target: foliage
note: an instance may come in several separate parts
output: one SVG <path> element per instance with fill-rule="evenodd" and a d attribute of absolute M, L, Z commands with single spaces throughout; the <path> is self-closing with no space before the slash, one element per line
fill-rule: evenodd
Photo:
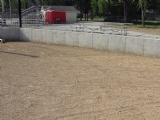
<path fill-rule="evenodd" d="M 80 12 L 81 13 L 86 14 L 90 13 L 91 17 L 99 15 L 107 17 L 106 18 L 106 19 L 110 17 L 110 18 L 114 16 L 124 16 L 124 20 L 125 19 L 127 20 L 127 22 L 133 19 L 139 19 L 141 15 L 141 0 L 21 0 L 21 5 L 24 9 L 28 7 L 29 7 L 29 3 L 45 5 L 64 5 L 69 6 L 71 5 L 76 7 Z M 144 11 L 149 10 L 159 13 L 158 12 L 160 13 L 160 0 L 143 0 L 144 6 L 143 5 Z M 18 4 L 17 0 L 11 0 L 11 3 L 12 9 L 16 9 L 18 8 Z M 4 0 L 5 8 L 9 8 L 9 0 Z M 2 4 L 0 1 L 0 6 L 1 8 Z M 126 17 L 127 17 L 127 19 L 125 18 Z"/>
<path fill-rule="evenodd" d="M 98 0 L 99 13 L 102 14 L 104 14 L 105 13 L 107 8 L 107 4 L 106 0 Z"/>
<path fill-rule="evenodd" d="M 93 12 L 93 14 L 98 14 L 98 1 L 96 0 L 91 0 L 91 9 Z"/>
<path fill-rule="evenodd" d="M 142 3 L 145 11 L 143 12 L 146 12 L 147 6 L 147 0 L 139 0 L 137 6 L 138 4 L 139 9 L 140 8 L 142 7 Z"/>

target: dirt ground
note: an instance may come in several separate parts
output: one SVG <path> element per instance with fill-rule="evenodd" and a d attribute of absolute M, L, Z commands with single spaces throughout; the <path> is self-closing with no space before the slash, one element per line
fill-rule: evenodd
<path fill-rule="evenodd" d="M 160 35 L 160 29 L 155 29 L 141 28 L 135 28 L 131 27 L 131 28 L 128 29 L 135 32 L 137 32 L 146 33 L 156 35 Z"/>
<path fill-rule="evenodd" d="M 8 42 L 4 44 L 0 43 L 0 120 L 160 120 L 160 58 L 154 58 L 123 54 L 97 50 L 83 48 L 44 44 L 29 42 Z"/>

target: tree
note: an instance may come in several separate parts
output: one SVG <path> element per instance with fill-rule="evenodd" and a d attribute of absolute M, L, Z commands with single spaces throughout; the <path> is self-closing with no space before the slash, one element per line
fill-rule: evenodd
<path fill-rule="evenodd" d="M 63 4 L 66 6 L 73 6 L 75 4 L 75 0 L 63 0 Z"/>
<path fill-rule="evenodd" d="M 158 13 L 159 12 L 160 14 L 160 0 L 147 0 L 147 8 L 148 10 L 152 10 Z"/>
<path fill-rule="evenodd" d="M 128 22 L 128 17 L 129 7 L 132 3 L 132 2 L 136 0 L 118 0 L 119 2 L 123 2 L 124 4 L 124 22 L 128 23 L 126 22 Z M 111 0 L 114 1 L 116 0 Z"/>
<path fill-rule="evenodd" d="M 128 0 L 124 0 L 124 21 L 127 22 L 128 22 Z"/>
<path fill-rule="evenodd" d="M 128 15 L 129 9 L 129 5 L 131 5 L 134 0 L 123 0 L 124 4 L 124 22 L 126 22 L 127 24 L 128 20 Z"/>
<path fill-rule="evenodd" d="M 81 15 L 82 15 L 83 12 L 84 14 L 84 9 L 85 3 L 84 5 L 84 0 L 75 0 L 75 5 L 78 10 L 79 10 Z M 82 17 L 79 19 L 82 20 Z"/>
<path fill-rule="evenodd" d="M 98 0 L 99 13 L 102 14 L 106 13 L 107 5 L 107 4 L 106 0 Z"/>
<path fill-rule="evenodd" d="M 97 14 L 98 12 L 98 1 L 96 0 L 91 0 L 91 9 L 93 12 L 93 14 Z"/>
<path fill-rule="evenodd" d="M 10 20 L 11 18 L 11 1 L 9 0 L 10 12 Z"/>
<path fill-rule="evenodd" d="M 139 0 L 139 4 L 138 5 L 141 9 L 142 22 L 142 26 L 145 26 L 145 15 L 147 7 L 147 1 L 145 0 Z"/>
<path fill-rule="evenodd" d="M 88 20 L 88 14 L 91 7 L 90 0 L 85 0 L 84 12 L 85 14 L 85 20 L 89 21 Z"/>
<path fill-rule="evenodd" d="M 98 14 L 98 1 L 96 0 L 91 0 L 91 10 L 90 8 L 91 16 L 92 21 L 93 19 L 95 14 Z"/>
<path fill-rule="evenodd" d="M 85 20 L 88 20 L 88 14 L 91 7 L 91 3 L 90 5 L 91 1 L 89 0 L 75 0 L 74 5 L 80 12 L 80 14 L 84 13 L 85 15 Z M 81 19 L 82 21 L 82 18 Z"/>

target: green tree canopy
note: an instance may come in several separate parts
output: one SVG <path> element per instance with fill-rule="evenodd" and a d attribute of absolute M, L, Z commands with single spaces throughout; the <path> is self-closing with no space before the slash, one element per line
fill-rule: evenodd
<path fill-rule="evenodd" d="M 107 1 L 105 0 L 98 0 L 99 13 L 102 14 L 106 13 L 107 7 Z"/>

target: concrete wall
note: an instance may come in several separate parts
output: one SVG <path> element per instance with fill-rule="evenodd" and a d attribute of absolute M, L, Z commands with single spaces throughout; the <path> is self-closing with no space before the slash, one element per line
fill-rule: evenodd
<path fill-rule="evenodd" d="M 112 35 L 110 35 L 109 38 L 109 51 L 117 52 L 121 52 L 124 53 L 125 51 L 125 36 L 120 35 L 122 36 Z"/>
<path fill-rule="evenodd" d="M 8 40 L 15 40 L 28 41 L 39 42 L 64 45 L 72 46 L 76 46 L 90 48 L 103 50 L 117 52 L 125 53 L 129 53 L 137 55 L 146 56 L 156 57 L 160 57 L 160 40 L 156 39 L 148 39 L 140 37 L 132 37 L 124 36 L 112 35 L 104 34 L 90 33 L 63 31 L 49 30 L 41 29 L 21 28 L 22 29 L 16 28 L 0 28 L 0 38 L 2 38 Z"/>
<path fill-rule="evenodd" d="M 93 34 L 93 47 L 94 49 L 107 50 L 108 52 L 109 48 L 109 35 L 103 34 Z"/>
<path fill-rule="evenodd" d="M 41 37 L 40 42 L 47 43 L 54 43 L 53 40 L 53 31 L 51 30 L 42 29 L 41 33 L 42 35 L 42 39 Z"/>
<path fill-rule="evenodd" d="M 126 37 L 126 42 L 125 40 L 126 45 L 124 46 L 126 46 L 125 51 L 125 53 L 133 53 L 137 55 L 142 55 L 143 57 L 144 53 L 144 42 L 143 38 L 133 37 Z"/>
<path fill-rule="evenodd" d="M 2 28 L 4 29 L 0 29 L 0 38 L 9 40 L 10 38 L 9 33 L 10 35 L 10 29 L 6 28 Z"/>
<path fill-rule="evenodd" d="M 31 32 L 32 34 L 31 41 L 38 42 L 42 42 L 43 38 L 42 40 L 42 30 L 40 29 L 32 29 Z"/>
<path fill-rule="evenodd" d="M 19 28 L 0 28 L 0 38 L 8 40 L 19 40 L 19 32 L 20 32 Z"/>
<path fill-rule="evenodd" d="M 80 47 L 93 48 L 93 34 L 89 33 L 79 33 L 79 45 Z"/>
<path fill-rule="evenodd" d="M 21 28 L 19 34 L 19 40 L 24 41 L 31 41 L 32 37 L 32 29 L 28 28 Z"/>
<path fill-rule="evenodd" d="M 79 46 L 79 33 L 75 32 L 65 32 L 65 37 L 66 45 L 71 46 Z"/>
<path fill-rule="evenodd" d="M 144 39 L 144 56 L 158 57 L 160 57 L 160 40 L 146 39 Z"/>
<path fill-rule="evenodd" d="M 66 44 L 65 33 L 64 31 L 53 31 L 53 43 L 56 44 L 65 45 Z"/>

